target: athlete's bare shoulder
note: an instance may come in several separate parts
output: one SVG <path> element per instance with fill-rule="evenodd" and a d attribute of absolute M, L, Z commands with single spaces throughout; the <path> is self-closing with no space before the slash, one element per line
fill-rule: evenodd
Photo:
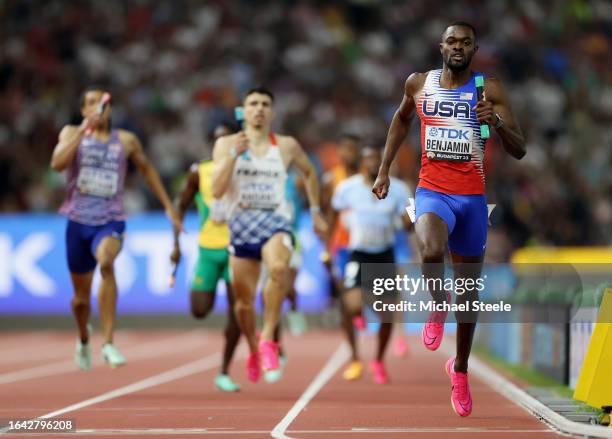
<path fill-rule="evenodd" d="M 121 141 L 125 140 L 126 141 L 131 142 L 135 140 L 136 139 L 137 141 L 137 136 L 132 132 L 128 130 L 122 129 L 118 129 L 118 134 Z"/>
<path fill-rule="evenodd" d="M 225 135 L 218 137 L 216 141 L 215 142 L 215 146 L 216 148 L 218 144 L 220 148 L 228 148 L 232 146 L 237 140 L 239 134 L 237 133 L 233 133 L 231 134 Z"/>
<path fill-rule="evenodd" d="M 63 127 L 60 132 L 59 136 L 60 140 L 65 137 L 68 137 L 75 133 L 79 128 L 79 126 L 77 125 L 72 125 L 68 124 Z"/>
<path fill-rule="evenodd" d="M 302 149 L 299 143 L 293 136 L 287 135 L 283 135 L 275 134 L 277 144 L 281 150 L 283 154 L 285 154 L 289 157 L 294 158 Z"/>
<path fill-rule="evenodd" d="M 414 72 L 406 79 L 405 86 L 405 93 L 407 96 L 411 96 L 416 99 L 417 96 L 423 88 L 428 74 L 430 72 Z"/>
<path fill-rule="evenodd" d="M 120 142 L 124 146 L 127 156 L 131 156 L 135 152 L 142 149 L 141 143 L 136 134 L 130 131 L 122 129 L 118 129 L 118 134 Z"/>
<path fill-rule="evenodd" d="M 217 161 L 222 158 L 229 154 L 229 150 L 235 143 L 237 139 L 238 133 L 234 133 L 218 137 L 215 142 L 213 149 L 213 160 Z"/>
<path fill-rule="evenodd" d="M 287 147 L 292 148 L 298 146 L 299 146 L 299 142 L 292 136 L 288 135 L 284 135 L 278 134 L 275 133 L 275 137 L 278 145 L 282 147 Z"/>
<path fill-rule="evenodd" d="M 292 136 L 275 134 L 277 144 L 286 167 L 293 163 L 299 167 L 303 167 L 306 159 L 307 162 L 307 157 L 299 142 Z"/>

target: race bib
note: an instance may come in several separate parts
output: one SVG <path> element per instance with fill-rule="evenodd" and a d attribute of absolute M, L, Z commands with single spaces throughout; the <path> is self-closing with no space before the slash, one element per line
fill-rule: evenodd
<path fill-rule="evenodd" d="M 469 128 L 455 127 L 447 127 L 425 126 L 425 150 L 427 159 L 432 160 L 439 160 L 459 162 L 467 162 L 471 160 L 473 145 L 473 129 Z"/>
<path fill-rule="evenodd" d="M 82 194 L 106 198 L 113 197 L 117 192 L 119 174 L 115 171 L 90 167 L 81 167 L 79 173 L 77 180 L 77 188 Z"/>
<path fill-rule="evenodd" d="M 250 209 L 275 210 L 281 203 L 281 198 L 282 194 L 277 190 L 277 186 L 270 182 L 257 182 L 251 181 L 249 182 L 243 182 L 240 187 L 240 207 Z"/>

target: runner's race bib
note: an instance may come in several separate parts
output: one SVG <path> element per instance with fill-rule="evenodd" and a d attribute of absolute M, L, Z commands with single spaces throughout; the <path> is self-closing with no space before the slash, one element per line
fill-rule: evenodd
<path fill-rule="evenodd" d="M 88 195 L 106 198 L 112 198 L 117 192 L 119 174 L 115 171 L 91 167 L 81 167 L 79 173 L 77 181 L 77 187 L 80 193 Z"/>
<path fill-rule="evenodd" d="M 240 188 L 240 207 L 243 208 L 263 210 L 275 210 L 281 203 L 281 198 L 282 194 L 277 191 L 277 185 L 270 182 L 263 181 L 259 182 L 251 181 L 241 183 Z"/>
<path fill-rule="evenodd" d="M 438 160 L 458 162 L 467 162 L 471 160 L 474 141 L 473 136 L 473 129 L 469 128 L 455 127 L 440 127 L 427 125 L 425 128 L 425 147 L 426 157 L 430 160 Z"/>

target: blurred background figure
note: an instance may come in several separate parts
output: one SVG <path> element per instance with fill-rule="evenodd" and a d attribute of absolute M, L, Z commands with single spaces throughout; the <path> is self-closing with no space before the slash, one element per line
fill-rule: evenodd
<path fill-rule="evenodd" d="M 222 280 L 226 286 L 227 304 L 227 320 L 224 333 L 225 343 L 220 371 L 213 382 L 220 391 L 235 392 L 240 390 L 240 385 L 234 382 L 229 374 L 229 367 L 240 338 L 240 330 L 233 311 L 234 302 L 229 273 L 229 254 L 227 248 L 229 241 L 229 230 L 226 222 L 226 204 L 221 200 L 214 199 L 212 195 L 212 182 L 213 164 L 211 157 L 192 164 L 176 202 L 178 216 L 182 221 L 186 211 L 195 200 L 200 220 L 200 229 L 198 237 L 199 254 L 191 286 L 190 299 L 191 314 L 197 319 L 205 319 L 214 308 L 218 281 Z M 179 237 L 180 231 L 174 227 L 174 247 L 170 258 L 175 267 L 180 263 L 181 257 Z M 220 137 L 232 134 L 235 130 L 228 125 L 221 124 L 214 129 L 210 140 L 212 144 Z"/>
<path fill-rule="evenodd" d="M 344 275 L 341 294 L 342 326 L 351 349 L 351 361 L 343 373 L 343 378 L 350 381 L 360 379 L 363 369 L 354 327 L 360 327 L 364 321 L 362 308 L 371 308 L 364 303 L 362 288 L 362 264 L 379 264 L 375 270 L 376 277 L 391 278 L 395 277 L 395 264 L 396 260 L 394 250 L 398 222 L 408 228 L 412 228 L 412 224 L 405 209 L 408 203 L 409 194 L 407 185 L 394 177 L 386 199 L 380 200 L 371 192 L 380 167 L 382 156 L 379 148 L 369 146 L 362 149 L 361 155 L 363 171 L 344 180 L 337 186 L 332 198 L 332 207 L 338 214 L 343 213 L 343 223 L 350 237 L 347 247 L 349 253 Z M 381 318 L 387 313 L 379 313 L 380 321 L 376 354 L 370 365 L 374 381 L 378 384 L 386 384 L 389 380 L 384 361 L 385 352 L 392 333 L 393 320 Z"/>
<path fill-rule="evenodd" d="M 176 230 L 177 235 L 184 230 L 157 172 L 144 154 L 141 143 L 133 133 L 125 130 L 119 130 L 111 128 L 111 95 L 105 89 L 95 86 L 85 89 L 80 100 L 80 109 L 83 120 L 79 125 L 67 125 L 62 128 L 50 162 L 51 169 L 58 172 L 67 171 L 67 195 L 59 213 L 67 217 L 66 238 L 66 257 L 74 294 L 71 303 L 79 334 L 74 357 L 76 365 L 83 370 L 89 370 L 92 365 L 90 336 L 92 331 L 89 321 L 91 310 L 90 298 L 95 269 L 98 265 L 102 280 L 97 293 L 98 298 L 103 339 L 102 357 L 112 368 L 126 364 L 126 360 L 113 343 L 115 327 L 118 291 L 114 266 L 123 244 L 126 217 L 123 194 L 128 162 L 136 167 L 149 188 L 156 196 Z"/>

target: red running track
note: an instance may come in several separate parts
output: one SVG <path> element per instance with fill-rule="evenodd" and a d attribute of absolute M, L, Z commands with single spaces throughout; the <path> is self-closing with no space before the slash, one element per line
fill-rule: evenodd
<path fill-rule="evenodd" d="M 477 379 L 470 379 L 475 408 L 469 418 L 459 418 L 450 408 L 450 384 L 442 368 L 447 357 L 440 353 L 427 351 L 419 345 L 417 337 L 410 340 L 410 354 L 405 358 L 396 358 L 389 352 L 387 364 L 393 384 L 382 386 L 374 384 L 367 372 L 358 382 L 344 382 L 340 375 L 348 355 L 339 332 L 312 331 L 298 339 L 286 335 L 285 346 L 289 359 L 284 378 L 276 384 L 248 383 L 244 370 L 245 343 L 239 349 L 231 374 L 242 386 L 242 391 L 234 394 L 222 393 L 213 388 L 212 381 L 218 369 L 222 340 L 220 332 L 201 329 L 194 331 L 158 330 L 117 332 L 116 342 L 128 360 L 128 366 L 112 370 L 99 360 L 100 339 L 96 336 L 93 341 L 95 359 L 94 368 L 86 372 L 76 370 L 71 361 L 75 337 L 73 332 L 0 333 L 0 419 L 31 419 L 54 413 L 59 418 L 76 420 L 78 434 L 52 434 L 53 438 L 82 436 L 109 437 L 175 437 L 306 438 L 385 437 L 469 438 L 476 437 L 488 438 L 559 437 L 548 427 Z M 365 337 L 361 342 L 364 359 L 370 359 L 374 344 L 371 338 Z M 36 437 L 50 437 L 48 433 Z"/>

